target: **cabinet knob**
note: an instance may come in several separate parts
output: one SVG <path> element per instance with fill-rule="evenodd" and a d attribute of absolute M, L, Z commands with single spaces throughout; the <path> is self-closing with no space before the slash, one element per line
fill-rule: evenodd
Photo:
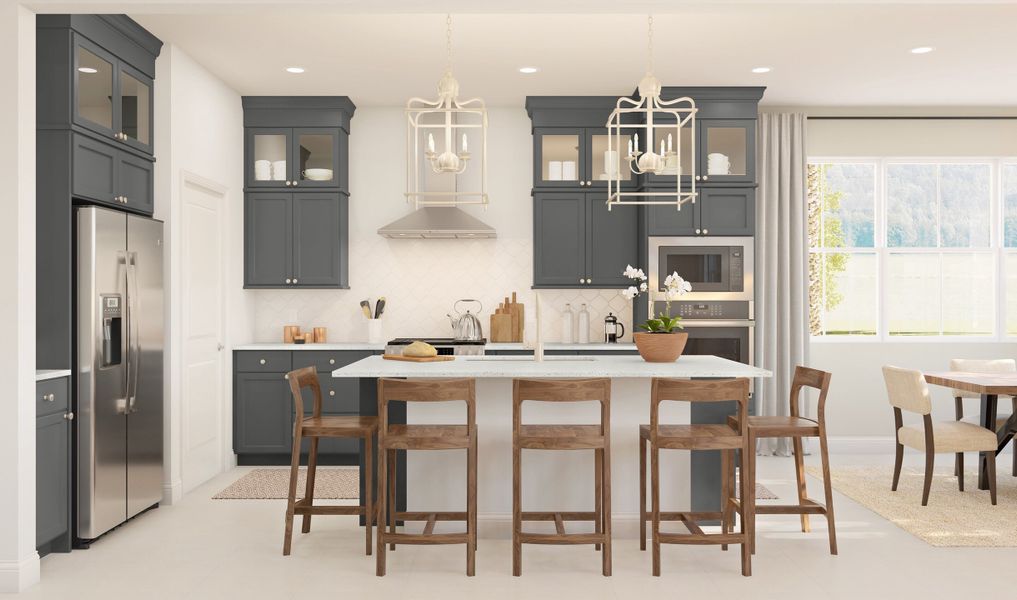
<path fill-rule="evenodd" d="M 702 233 L 705 235 L 708 234 L 708 230 L 707 229 L 703 229 Z"/>
<path fill-rule="evenodd" d="M 264 359 L 260 359 L 259 362 L 259 364 L 264 365 L 266 364 L 266 360 Z"/>
<path fill-rule="evenodd" d="M 335 359 L 329 359 L 329 364 L 335 364 Z"/>
<path fill-rule="evenodd" d="M 285 283 L 289 284 L 291 283 L 291 279 L 287 278 L 285 281 Z"/>
<path fill-rule="evenodd" d="M 286 182 L 285 180 L 285 185 L 287 186 L 291 186 L 291 183 L 288 179 Z"/>
<path fill-rule="evenodd" d="M 335 392 L 334 390 L 330 390 L 329 393 L 329 395 L 333 397 L 335 396 Z"/>
<path fill-rule="evenodd" d="M 293 180 L 295 181 L 292 181 L 292 186 L 297 186 L 299 182 L 297 180 Z"/>
<path fill-rule="evenodd" d="M 128 198 L 127 196 L 123 196 L 122 198 L 124 203 L 126 203 L 128 202 Z"/>
<path fill-rule="evenodd" d="M 579 185 L 581 186 L 585 186 L 585 182 L 583 181 L 579 181 Z"/>
<path fill-rule="evenodd" d="M 702 233 L 701 229 L 697 229 L 696 228 L 695 233 L 698 235 Z"/>
<path fill-rule="evenodd" d="M 587 186 L 591 186 L 592 184 L 592 180 L 589 180 L 586 182 Z"/>
<path fill-rule="evenodd" d="M 293 278 L 292 283 L 294 284 L 298 283 L 298 279 L 297 278 Z"/>
<path fill-rule="evenodd" d="M 285 374 L 284 377 L 284 379 L 288 380 L 288 374 Z"/>
<path fill-rule="evenodd" d="M 584 278 L 580 278 L 579 281 L 580 284 L 583 284 L 584 282 Z"/>
<path fill-rule="evenodd" d="M 707 175 L 703 175 L 705 176 L 702 176 L 702 180 L 705 181 L 709 180 Z"/>
<path fill-rule="evenodd" d="M 73 412 L 68 412 L 64 414 L 64 419 L 70 421 L 74 420 L 75 416 Z"/>
<path fill-rule="evenodd" d="M 52 402 L 56 399 L 55 398 L 54 394 L 50 393 L 51 394 L 44 394 L 42 397 L 43 400 L 48 402 Z"/>

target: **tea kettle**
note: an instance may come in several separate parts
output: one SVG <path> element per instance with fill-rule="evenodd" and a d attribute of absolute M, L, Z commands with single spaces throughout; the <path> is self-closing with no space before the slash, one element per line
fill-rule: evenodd
<path fill-rule="evenodd" d="M 458 307 L 460 303 L 469 302 L 476 303 L 478 315 L 482 310 L 482 305 L 480 301 L 475 299 L 459 299 L 454 304 L 453 311 L 456 315 L 448 314 L 449 319 L 453 329 L 453 336 L 455 341 L 479 341 L 483 339 L 482 325 L 478 317 L 467 309 L 465 313 L 460 313 Z"/>

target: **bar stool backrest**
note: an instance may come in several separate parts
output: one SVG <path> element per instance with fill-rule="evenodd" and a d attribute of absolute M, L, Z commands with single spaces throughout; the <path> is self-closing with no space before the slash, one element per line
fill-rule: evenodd
<path fill-rule="evenodd" d="M 476 401 L 475 380 L 466 378 L 456 379 L 383 379 L 378 380 L 378 403 L 380 431 L 384 434 L 388 429 L 388 403 L 393 401 L 416 402 L 437 402 L 460 401 L 466 403 L 467 415 L 467 424 L 471 431 L 476 422 Z"/>
<path fill-rule="evenodd" d="M 288 380 L 293 399 L 294 407 L 297 421 L 303 418 L 304 413 L 302 391 L 303 388 L 310 388 L 313 393 L 313 417 L 320 417 L 322 410 L 322 397 L 319 379 L 315 367 L 311 366 L 291 371 L 285 375 Z"/>
<path fill-rule="evenodd" d="M 738 403 L 738 435 L 744 435 L 747 421 L 748 396 L 750 387 L 750 380 L 746 378 L 715 380 L 694 380 L 653 378 L 651 385 L 651 398 L 650 431 L 651 440 L 655 443 L 659 432 L 659 406 L 661 402 L 674 401 L 695 403 L 704 402 L 723 402 L 734 401 Z"/>
<path fill-rule="evenodd" d="M 789 399 L 790 403 L 790 417 L 800 417 L 800 398 L 802 387 L 808 387 L 819 390 L 818 409 L 818 422 L 824 422 L 826 401 L 832 375 L 828 372 L 796 365 Z"/>
<path fill-rule="evenodd" d="M 556 402 L 571 402 L 598 401 L 601 406 L 601 435 L 610 428 L 610 405 L 611 383 L 609 378 L 588 378 L 586 379 L 546 380 L 514 379 L 513 384 L 513 430 L 517 432 L 521 424 L 521 406 L 524 401 Z"/>

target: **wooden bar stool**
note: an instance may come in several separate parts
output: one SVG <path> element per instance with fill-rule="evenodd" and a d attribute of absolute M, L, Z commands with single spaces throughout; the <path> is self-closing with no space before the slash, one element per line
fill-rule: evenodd
<path fill-rule="evenodd" d="M 302 533 L 309 533 L 312 515 L 356 515 L 365 517 L 366 554 L 370 556 L 372 548 L 372 528 L 379 514 L 371 492 L 374 488 L 372 463 L 374 440 L 378 434 L 379 426 L 377 417 L 345 416 L 322 416 L 322 394 L 316 370 L 313 366 L 289 372 L 286 376 L 289 382 L 294 404 L 295 412 L 290 479 L 286 515 L 283 554 L 290 555 L 294 514 L 302 516 Z M 358 438 L 364 440 L 365 456 L 365 493 L 364 506 L 315 506 L 313 502 L 319 438 Z M 310 438 L 305 494 L 301 500 L 296 501 L 296 490 L 298 479 L 301 444 L 304 437 Z M 314 398 L 313 411 L 311 417 L 304 417 L 303 397 L 300 391 L 304 388 L 311 388 Z"/>
<path fill-rule="evenodd" d="M 467 576 L 474 576 L 477 526 L 477 439 L 475 379 L 442 379 L 422 380 L 378 379 L 378 410 L 380 421 L 379 443 L 380 461 L 379 469 L 381 514 L 388 514 L 389 532 L 380 522 L 377 544 L 377 576 L 384 576 L 386 572 L 386 543 L 394 550 L 397 544 L 424 545 L 447 544 L 465 544 L 467 552 Z M 396 450 L 443 450 L 462 449 L 467 451 L 467 508 L 465 512 L 396 512 L 394 489 L 386 493 L 386 485 L 394 488 Z M 434 402 L 461 401 L 467 404 L 467 425 L 389 425 L 387 419 L 389 401 L 414 402 Z M 437 521 L 466 521 L 466 533 L 432 533 Z M 396 533 L 396 520 L 426 522 L 422 534 Z"/>
<path fill-rule="evenodd" d="M 611 551 L 610 403 L 610 378 L 567 380 L 527 380 L 517 379 L 513 381 L 513 576 L 521 576 L 522 543 L 545 544 L 593 544 L 602 554 L 602 574 L 610 577 L 612 564 Z M 544 450 L 593 450 L 595 454 L 595 507 L 593 512 L 523 512 L 521 496 L 521 458 L 523 449 Z M 601 403 L 601 421 L 599 425 L 524 425 L 520 422 L 523 401 L 560 402 L 596 401 Z M 522 532 L 522 521 L 554 521 L 556 531 L 553 535 Z M 565 521 L 594 521 L 595 533 L 567 534 L 565 527 Z"/>
<path fill-rule="evenodd" d="M 748 447 L 755 449 L 757 440 L 764 438 L 791 437 L 797 485 L 798 504 L 755 506 L 755 493 L 742 497 L 746 501 L 752 503 L 752 510 L 747 512 L 754 521 L 755 515 L 774 514 L 800 514 L 802 532 L 809 533 L 810 529 L 809 515 L 823 515 L 827 520 L 830 551 L 832 555 L 838 554 L 837 548 L 829 458 L 825 419 L 825 407 L 831 376 L 829 372 L 796 366 L 789 398 L 789 416 L 750 416 L 747 420 Z M 807 497 L 807 492 L 802 438 L 819 437 L 820 453 L 824 481 L 825 505 Z M 804 386 L 819 390 L 817 420 L 800 417 L 800 394 Z M 747 453 L 747 460 L 743 461 L 743 471 L 751 471 L 754 479 L 756 460 L 756 452 Z M 755 526 L 753 521 L 748 529 L 752 532 L 751 549 L 755 553 Z M 738 510 L 741 499 L 732 499 L 731 507 Z M 738 427 L 738 417 L 731 416 L 728 421 L 734 426 Z M 730 464 L 726 466 L 733 471 L 734 465 Z"/>
<path fill-rule="evenodd" d="M 652 526 L 652 575 L 660 576 L 660 543 L 701 545 L 718 544 L 725 548 L 729 544 L 742 544 L 742 575 L 751 576 L 751 551 L 752 503 L 745 503 L 740 507 L 742 519 L 740 533 L 730 533 L 732 515 L 727 509 L 733 493 L 733 466 L 736 451 L 740 451 L 743 457 L 750 453 L 745 427 L 724 424 L 660 425 L 659 420 L 659 404 L 666 401 L 705 402 L 737 401 L 739 422 L 745 424 L 750 383 L 747 378 L 720 380 L 681 380 L 653 378 L 651 386 L 650 425 L 640 425 L 640 519 L 641 549 L 645 551 L 646 500 L 646 446 L 650 448 L 651 495 L 652 510 L 649 516 Z M 700 450 L 721 450 L 721 510 L 716 512 L 697 511 L 665 512 L 660 511 L 660 480 L 659 453 L 661 449 Z M 682 521 L 689 534 L 660 533 L 660 521 Z M 704 519 L 722 520 L 722 534 L 706 534 L 696 521 Z M 751 471 L 741 479 L 741 496 L 754 495 L 755 481 Z"/>

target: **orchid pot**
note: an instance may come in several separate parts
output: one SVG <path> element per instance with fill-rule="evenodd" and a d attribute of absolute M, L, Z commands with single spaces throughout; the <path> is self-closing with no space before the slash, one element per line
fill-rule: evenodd
<path fill-rule="evenodd" d="M 675 272 L 666 277 L 664 282 L 665 298 L 665 311 L 636 326 L 643 332 L 634 333 L 633 338 L 640 355 L 646 362 L 674 362 L 681 356 L 687 343 L 688 334 L 679 330 L 683 328 L 680 316 L 671 316 L 671 302 L 677 300 L 691 290 L 691 285 Z M 644 292 L 648 292 L 645 273 L 628 265 L 624 272 L 625 276 L 637 282 L 622 292 L 625 297 L 632 300 Z"/>

